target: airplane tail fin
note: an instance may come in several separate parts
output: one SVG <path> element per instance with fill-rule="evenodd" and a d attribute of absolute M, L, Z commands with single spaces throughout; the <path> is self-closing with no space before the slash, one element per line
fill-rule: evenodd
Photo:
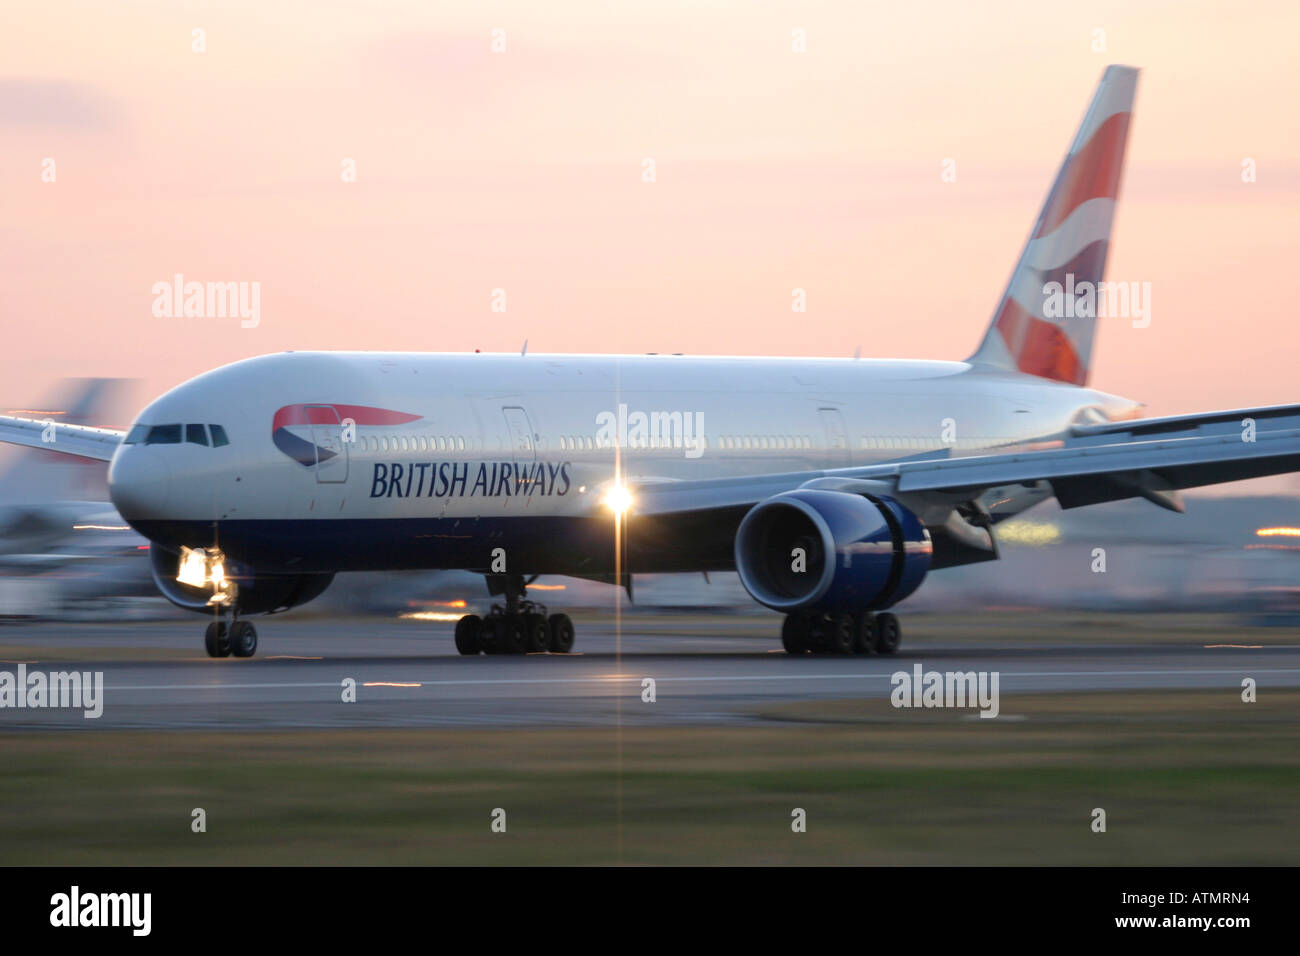
<path fill-rule="evenodd" d="M 979 349 L 968 361 L 974 364 L 1020 372 L 1078 385 L 1087 383 L 1096 323 L 1096 296 L 1085 306 L 1075 310 L 1073 293 L 1084 281 L 1095 285 L 1103 280 L 1139 70 L 1112 64 L 1105 71 L 1017 263 Z M 1069 300 L 1062 309 L 1059 289 Z"/>

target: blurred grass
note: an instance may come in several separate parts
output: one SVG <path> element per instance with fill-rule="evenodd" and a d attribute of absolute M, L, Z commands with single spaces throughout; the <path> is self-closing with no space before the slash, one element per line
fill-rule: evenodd
<path fill-rule="evenodd" d="M 1294 864 L 1300 861 L 1300 825 L 1294 809 L 1300 781 L 1300 691 L 1262 689 L 1258 703 L 1244 705 L 1232 690 L 1020 696 L 1002 709 L 1012 719 L 984 720 L 949 711 L 881 711 L 878 701 L 824 701 L 765 706 L 750 726 L 610 729 L 396 729 L 285 732 L 58 732 L 0 736 L 0 864 L 847 864 Z M 496 806 L 507 810 L 508 833 L 491 833 L 490 814 Z M 1090 832 L 1092 808 L 1107 809 L 1108 833 Z M 193 807 L 207 809 L 207 833 L 189 830 Z M 808 832 L 791 833 L 791 810 L 807 810 Z"/>

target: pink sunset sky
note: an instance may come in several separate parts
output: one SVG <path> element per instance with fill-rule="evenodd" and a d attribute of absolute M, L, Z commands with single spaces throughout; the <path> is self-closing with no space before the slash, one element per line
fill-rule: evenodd
<path fill-rule="evenodd" d="M 3 185 L 0 405 L 31 408 L 64 375 L 138 377 L 137 403 L 213 366 L 279 349 L 464 350 L 554 352 L 648 352 L 896 357 L 962 359 L 974 350 L 1098 77 L 1112 61 L 1143 68 L 1108 277 L 1152 284 L 1151 327 L 1102 320 L 1092 384 L 1149 403 L 1151 414 L 1298 401 L 1295 271 L 1300 225 L 1300 8 L 1291 3 L 822 3 L 591 2 L 10 4 L 0 45 L 0 181 Z M 193 280 L 260 282 L 262 322 L 154 317 L 152 286 L 178 272 Z M 808 313 L 791 313 L 793 288 L 807 289 Z M 508 312 L 490 312 L 492 289 L 506 289 Z M 956 160 L 957 182 L 941 182 L 941 162 Z M 791 52 L 794 29 L 806 30 L 807 53 Z M 1243 159 L 1256 161 L 1258 182 L 1242 182 Z M 642 183 L 643 159 L 654 159 L 658 182 Z M 492 29 L 505 30 L 506 52 L 492 53 Z M 56 182 L 41 181 L 44 159 L 55 160 Z M 356 160 L 356 183 L 342 179 L 344 160 Z M 192 51 L 194 29 L 203 29 L 207 52 Z"/>

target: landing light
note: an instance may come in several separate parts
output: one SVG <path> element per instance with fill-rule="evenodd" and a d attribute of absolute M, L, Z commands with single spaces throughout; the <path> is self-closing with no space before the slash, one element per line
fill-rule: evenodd
<path fill-rule="evenodd" d="M 207 560 L 205 551 L 201 549 L 191 549 L 182 547 L 182 555 L 176 580 L 181 583 L 192 587 L 201 588 L 207 583 Z"/>
<path fill-rule="evenodd" d="M 607 491 L 602 502 L 616 514 L 622 515 L 633 505 L 633 497 L 630 491 L 624 486 L 620 484 L 616 484 Z"/>
<path fill-rule="evenodd" d="M 217 548 L 210 551 L 201 548 L 193 549 L 182 547 L 181 555 L 176 580 L 181 583 L 199 589 L 210 588 L 213 592 L 208 603 L 214 605 L 225 605 L 234 598 L 234 583 L 226 577 L 224 565 L 224 556 Z"/>

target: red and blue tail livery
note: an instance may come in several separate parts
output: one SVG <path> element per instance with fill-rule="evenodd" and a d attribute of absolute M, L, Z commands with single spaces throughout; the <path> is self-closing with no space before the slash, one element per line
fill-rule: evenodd
<path fill-rule="evenodd" d="M 1108 67 L 1032 230 L 980 348 L 970 361 L 1080 386 L 1087 384 L 1096 320 L 1094 309 L 1069 310 L 1065 316 L 1048 314 L 1046 290 L 1055 286 L 1071 291 L 1087 284 L 1094 288 L 1103 281 L 1139 70 L 1119 65 Z"/>

